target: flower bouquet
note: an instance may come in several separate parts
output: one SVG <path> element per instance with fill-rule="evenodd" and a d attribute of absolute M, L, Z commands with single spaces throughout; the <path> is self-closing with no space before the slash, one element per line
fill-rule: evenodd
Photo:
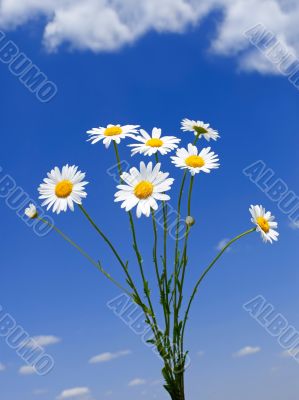
<path fill-rule="evenodd" d="M 190 293 L 186 293 L 185 283 L 188 273 L 188 242 L 195 220 L 192 214 L 192 197 L 196 176 L 219 168 L 219 157 L 208 147 L 200 148 L 199 143 L 203 141 L 218 140 L 220 136 L 217 131 L 201 121 L 183 119 L 181 130 L 194 133 L 194 139 L 184 147 L 179 147 L 181 139 L 171 136 L 163 136 L 160 128 L 154 128 L 150 134 L 136 125 L 110 125 L 93 129 L 87 132 L 89 141 L 94 144 L 102 141 L 106 148 L 113 147 L 119 174 L 119 182 L 114 200 L 127 212 L 136 260 L 133 265 L 125 260 L 103 230 L 88 213 L 81 200 L 87 197 L 85 175 L 75 166 L 64 165 L 62 169 L 56 167 L 49 172 L 38 190 L 44 206 L 58 214 L 69 209 L 73 211 L 76 205 L 112 252 L 121 272 L 118 276 L 114 276 L 99 262 L 95 260 L 67 235 L 38 214 L 36 206 L 32 204 L 24 211 L 29 218 L 37 218 L 49 225 L 102 273 L 104 277 L 123 291 L 140 307 L 144 314 L 145 321 L 152 333 L 149 343 L 154 345 L 163 363 L 162 373 L 165 381 L 164 387 L 173 400 L 185 400 L 184 377 L 187 365 L 187 353 L 184 343 L 184 339 L 191 308 L 200 284 L 226 250 L 236 241 L 256 231 L 260 233 L 264 241 L 272 243 L 278 239 L 277 224 L 270 212 L 266 212 L 261 205 L 250 206 L 251 220 L 254 226 L 230 240 L 209 265 L 203 270 Z M 152 292 L 153 282 L 149 282 L 146 274 L 140 241 L 142 234 L 135 229 L 135 210 L 137 218 L 147 217 L 152 226 L 153 234 L 152 257 L 153 269 L 159 294 L 159 304 L 153 301 Z M 167 172 L 163 172 L 161 162 L 171 151 L 177 151 L 170 159 L 174 166 L 183 170 L 175 208 L 171 204 L 169 194 L 175 181 Z M 123 172 L 119 149 L 120 142 L 128 142 L 133 156 L 139 154 L 153 159 L 147 163 L 141 161 L 138 167 L 132 167 Z M 169 217 L 175 211 L 175 221 L 170 228 Z M 140 279 L 135 278 L 136 265 L 140 274 Z M 182 210 L 186 200 L 187 212 Z"/>

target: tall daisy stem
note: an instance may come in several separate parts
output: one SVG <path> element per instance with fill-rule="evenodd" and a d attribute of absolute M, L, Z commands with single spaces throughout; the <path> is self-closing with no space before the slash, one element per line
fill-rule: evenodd
<path fill-rule="evenodd" d="M 129 217 L 132 235 L 133 241 L 133 246 L 136 256 L 143 284 L 143 288 L 145 296 L 147 299 L 152 319 L 156 334 L 159 339 L 159 335 L 160 335 L 154 310 L 153 305 L 151 299 L 149 286 L 144 274 L 143 265 L 143 260 L 138 246 L 135 227 L 133 217 L 131 211 L 129 211 Z M 113 141 L 114 148 L 118 167 L 119 174 L 121 180 L 122 171 L 121 162 L 118 149 L 117 142 Z"/>
<path fill-rule="evenodd" d="M 129 275 L 128 267 L 127 263 L 124 262 L 115 248 L 111 242 L 108 238 L 103 232 L 96 224 L 90 216 L 82 205 L 79 205 L 79 207 L 82 212 L 91 224 L 103 239 L 108 245 L 117 259 L 121 266 L 126 276 L 129 286 L 133 289 L 135 297 L 134 300 L 137 304 L 141 306 L 144 312 L 147 313 L 149 311 L 145 305 L 142 301 L 137 289 L 130 274 Z"/>
<path fill-rule="evenodd" d="M 200 285 L 208 273 L 216 263 L 231 245 L 236 242 L 240 239 L 249 234 L 256 231 L 256 227 L 251 229 L 237 236 L 233 239 L 228 242 L 227 244 L 219 253 L 208 266 L 204 271 L 197 282 L 194 288 L 188 304 L 183 322 L 182 333 L 181 352 L 183 352 L 183 342 L 186 325 L 188 318 L 191 306 L 193 302 L 198 289 Z"/>
<path fill-rule="evenodd" d="M 108 245 L 121 265 L 124 269 L 126 269 L 126 265 L 111 242 L 108 238 L 103 232 L 96 224 L 90 216 L 83 206 L 84 205 L 79 204 L 78 206 L 84 215 L 90 223 L 99 234 L 102 238 Z"/>
<path fill-rule="evenodd" d="M 187 265 L 187 249 L 189 236 L 191 227 L 187 224 L 186 228 L 184 244 L 183 252 L 178 274 L 180 275 L 181 270 L 182 268 L 181 284 L 181 288 L 178 303 L 178 314 L 179 314 L 183 299 L 183 291 L 185 278 L 185 274 Z M 188 198 L 188 216 L 191 216 L 191 205 L 192 195 L 194 183 L 194 176 L 191 176 L 189 191 Z"/>
<path fill-rule="evenodd" d="M 133 298 L 132 294 L 119 283 L 107 272 L 104 269 L 99 262 L 97 262 L 92 258 L 90 257 L 88 253 L 84 250 L 65 234 L 58 228 L 54 225 L 43 219 L 44 218 L 37 217 L 38 219 L 49 226 L 56 231 L 59 235 L 76 249 L 92 264 L 102 273 L 116 286 L 132 298 Z"/>
<path fill-rule="evenodd" d="M 163 218 L 163 259 L 162 257 L 163 265 L 163 273 L 162 273 L 164 289 L 164 293 L 161 292 L 161 296 L 164 294 L 163 303 L 164 301 L 164 308 L 166 327 L 165 332 L 166 336 L 169 336 L 170 330 L 170 319 L 169 296 L 169 286 L 168 282 L 167 259 L 167 247 L 168 225 L 168 220 L 167 205 L 165 201 L 162 202 Z M 159 164 L 159 157 L 157 153 L 155 155 L 156 163 Z"/>

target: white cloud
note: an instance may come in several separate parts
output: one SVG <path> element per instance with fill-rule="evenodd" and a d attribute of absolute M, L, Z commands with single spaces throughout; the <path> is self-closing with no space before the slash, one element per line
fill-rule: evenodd
<path fill-rule="evenodd" d="M 0 361 L 0 372 L 4 371 L 5 369 L 6 371 L 6 366 L 2 363 Z"/>
<path fill-rule="evenodd" d="M 255 354 L 261 351 L 261 349 L 260 347 L 256 347 L 246 346 L 235 353 L 234 352 L 233 357 L 242 357 L 250 355 Z"/>
<path fill-rule="evenodd" d="M 225 238 L 221 240 L 220 240 L 216 247 L 216 250 L 221 251 L 228 243 L 230 239 Z M 230 249 L 226 250 L 229 251 L 230 251 Z"/>
<path fill-rule="evenodd" d="M 203 357 L 204 355 L 204 351 L 198 351 L 197 353 L 198 357 Z"/>
<path fill-rule="evenodd" d="M 298 230 L 299 228 L 299 221 L 297 222 L 291 222 L 289 225 L 290 228 L 294 230 Z"/>
<path fill-rule="evenodd" d="M 285 358 L 289 358 L 294 357 L 297 355 L 298 355 L 299 351 L 298 348 L 293 348 L 295 349 L 286 350 L 281 353 L 281 356 Z"/>
<path fill-rule="evenodd" d="M 37 396 L 41 396 L 46 394 L 48 391 L 47 389 L 37 389 L 33 390 L 33 395 Z"/>
<path fill-rule="evenodd" d="M 61 339 L 55 336 L 51 335 L 47 335 L 41 336 L 43 335 L 39 336 L 35 336 L 30 339 L 26 344 L 26 347 L 30 348 L 43 347 L 43 348 L 50 345 L 56 344 L 62 341 L 61 340 Z"/>
<path fill-rule="evenodd" d="M 128 384 L 129 387 L 133 387 L 142 385 L 146 384 L 146 380 L 144 379 L 138 378 L 134 378 L 136 379 L 131 380 Z"/>
<path fill-rule="evenodd" d="M 19 370 L 19 373 L 22 375 L 31 375 L 36 373 L 36 369 L 32 366 L 28 366 L 30 365 L 26 366 L 22 366 Z"/>
<path fill-rule="evenodd" d="M 113 353 L 110 352 L 102 353 L 98 355 L 92 357 L 89 361 L 89 363 L 93 364 L 98 363 L 108 362 L 115 359 L 129 355 L 132 352 L 129 350 L 125 350 L 121 351 Z"/>
<path fill-rule="evenodd" d="M 217 54 L 226 55 L 237 55 L 240 68 L 247 70 L 256 70 L 262 73 L 277 73 L 276 68 L 257 50 L 250 44 L 243 32 L 258 24 L 262 24 L 279 38 L 280 42 L 295 55 L 299 56 L 299 3 L 293 0 L 142 0 L 84 0 L 42 0 L 1 0 L 0 27 L 7 29 L 13 29 L 35 18 L 45 17 L 45 24 L 43 38 L 45 46 L 51 51 L 57 50 L 62 44 L 67 44 L 69 48 L 83 50 L 87 49 L 95 52 L 108 51 L 114 51 L 126 45 L 130 45 L 150 31 L 174 33 L 181 33 L 199 23 L 213 11 L 218 10 L 221 14 L 218 26 L 211 43 L 211 51 Z"/>
<path fill-rule="evenodd" d="M 90 389 L 87 387 L 78 387 L 74 388 L 68 389 L 62 391 L 61 394 L 56 398 L 60 400 L 72 398 L 86 398 L 86 396 L 90 394 Z"/>

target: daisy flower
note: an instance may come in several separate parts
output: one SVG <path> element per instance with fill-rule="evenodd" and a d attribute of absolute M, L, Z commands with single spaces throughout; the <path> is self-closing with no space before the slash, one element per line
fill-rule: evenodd
<path fill-rule="evenodd" d="M 35 205 L 32 203 L 31 202 L 27 208 L 26 208 L 24 212 L 27 217 L 31 219 L 35 219 L 38 215 L 37 209 Z"/>
<path fill-rule="evenodd" d="M 181 148 L 176 151 L 176 156 L 171 157 L 173 164 L 182 169 L 189 169 L 189 170 L 193 176 L 201 171 L 208 173 L 213 169 L 219 168 L 218 157 L 215 153 L 210 151 L 211 149 L 210 147 L 202 149 L 198 155 L 198 151 L 197 147 L 189 143 L 187 148 L 189 149 Z"/>
<path fill-rule="evenodd" d="M 41 206 L 47 206 L 47 211 L 53 206 L 53 211 L 58 214 L 62 211 L 66 211 L 68 207 L 74 212 L 74 203 L 81 204 L 81 199 L 87 197 L 84 186 L 89 182 L 84 181 L 85 173 L 78 171 L 78 167 L 66 165 L 61 170 L 57 167 L 51 170 L 51 172 L 47 174 L 48 177 L 44 179 L 43 183 L 39 186 L 38 190 L 40 194 L 40 199 L 45 199 Z"/>
<path fill-rule="evenodd" d="M 206 124 L 202 121 L 198 121 L 192 120 L 186 118 L 182 120 L 181 125 L 181 129 L 184 131 L 189 131 L 194 132 L 195 136 L 199 135 L 199 138 L 203 137 L 208 141 L 210 141 L 210 139 L 216 140 L 220 137 L 218 131 L 215 130 L 210 127 L 210 124 Z"/>
<path fill-rule="evenodd" d="M 276 230 L 278 226 L 277 222 L 275 222 L 275 218 L 270 211 L 266 212 L 265 208 L 260 205 L 253 206 L 252 204 L 249 210 L 252 217 L 251 221 L 257 226 L 257 231 L 261 233 L 261 236 L 264 242 L 269 242 L 271 243 L 278 240 L 279 233 Z"/>
<path fill-rule="evenodd" d="M 171 198 L 163 192 L 170 190 L 174 180 L 173 178 L 168 178 L 169 174 L 160 171 L 161 164 L 157 163 L 154 167 L 152 162 L 148 163 L 146 167 L 145 162 L 140 162 L 140 170 L 134 167 L 130 169 L 129 173 L 125 172 L 121 175 L 121 179 L 126 183 L 116 186 L 119 190 L 115 195 L 115 202 L 122 202 L 121 208 L 125 208 L 126 211 L 130 211 L 133 207 L 137 206 L 136 213 L 138 219 L 143 214 L 148 217 L 152 209 L 156 211 L 158 207 L 157 200 L 166 201 Z"/>
<path fill-rule="evenodd" d="M 125 126 L 117 125 L 112 125 L 110 124 L 105 127 L 94 128 L 86 133 L 90 135 L 89 141 L 94 144 L 102 140 L 107 149 L 110 145 L 112 141 L 115 141 L 118 145 L 122 139 L 128 137 L 134 137 L 138 132 L 139 125 L 123 125 Z"/>
<path fill-rule="evenodd" d="M 158 152 L 162 155 L 164 155 L 171 151 L 175 149 L 180 141 L 181 140 L 173 136 L 167 136 L 161 137 L 161 129 L 153 128 L 151 137 L 144 129 L 140 129 L 141 136 L 134 137 L 134 139 L 141 143 L 131 144 L 127 146 L 134 148 L 132 150 L 132 156 L 138 153 L 150 156 Z"/>

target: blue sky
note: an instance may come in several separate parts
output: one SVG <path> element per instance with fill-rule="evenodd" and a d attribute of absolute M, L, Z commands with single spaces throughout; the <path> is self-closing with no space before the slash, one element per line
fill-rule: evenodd
<path fill-rule="evenodd" d="M 179 34 L 150 31 L 135 41 L 112 52 L 93 52 L 86 48 L 69 50 L 67 44 L 49 54 L 41 42 L 45 22 L 43 16 L 5 33 L 58 87 L 58 95 L 48 103 L 41 104 L 9 71 L 6 64 L 0 64 L 2 145 L 0 150 L 2 173 L 8 174 L 33 198 L 37 199 L 37 188 L 50 168 L 68 163 L 78 165 L 90 182 L 85 206 L 118 246 L 124 257 L 131 259 L 131 269 L 136 268 L 128 235 L 127 215 L 113 200 L 116 184 L 105 172 L 115 163 L 112 149 L 106 150 L 101 143 L 93 146 L 86 142 L 85 130 L 110 123 L 139 124 L 148 130 L 155 126 L 161 127 L 166 134 L 180 136 L 184 145 L 193 139 L 192 134 L 179 132 L 180 122 L 183 117 L 204 120 L 220 131 L 221 139 L 211 146 L 220 155 L 221 168 L 208 175 L 197 177 L 194 192 L 193 213 L 196 219 L 191 239 L 187 290 L 191 290 L 192 284 L 216 253 L 219 242 L 252 227 L 248 210 L 250 204 L 263 204 L 274 213 L 279 221 L 280 241 L 274 245 L 264 245 L 256 234 L 239 243 L 225 256 L 203 285 L 192 312 L 186 343 L 190 351 L 192 366 L 187 373 L 187 398 L 207 398 L 211 400 L 232 400 L 243 399 L 274 400 L 284 398 L 295 400 L 298 392 L 298 364 L 291 358 L 281 357 L 282 350 L 278 343 L 242 309 L 242 304 L 261 293 L 293 325 L 299 327 L 297 306 L 299 275 L 297 269 L 299 231 L 290 226 L 290 221 L 267 196 L 242 173 L 243 169 L 257 160 L 261 160 L 296 193 L 298 193 L 298 117 L 299 93 L 284 76 L 240 70 L 240 57 L 223 57 L 210 51 L 210 43 L 221 17 L 216 11 L 202 22 Z M 45 348 L 55 361 L 55 369 L 45 377 L 20 373 L 23 362 L 4 341 L 0 340 L 0 362 L 4 367 L 0 374 L 1 394 L 7 400 L 56 399 L 64 390 L 79 387 L 89 388 L 89 399 L 167 399 L 159 383 L 161 363 L 130 329 L 107 308 L 106 303 L 120 293 L 78 254 L 53 233 L 41 239 L 1 200 L 1 256 L 0 304 L 33 336 L 56 336 L 60 342 Z M 56 224 L 75 239 L 117 277 L 121 276 L 114 259 L 77 209 L 54 218 Z M 147 273 L 152 279 L 150 222 L 144 218 L 136 224 L 148 262 Z M 109 361 L 96 364 L 87 363 L 91 357 L 105 352 L 117 353 L 127 350 L 127 354 Z M 165 159 L 162 167 L 177 178 L 171 195 L 175 200 L 181 173 Z M 235 353 L 246 346 L 259 347 L 261 351 L 246 357 L 232 357 Z M 131 156 L 123 143 L 120 151 L 124 159 Z M 140 385 L 129 386 L 129 382 L 137 379 Z M 130 161 L 137 164 L 142 159 L 138 156 Z"/>

